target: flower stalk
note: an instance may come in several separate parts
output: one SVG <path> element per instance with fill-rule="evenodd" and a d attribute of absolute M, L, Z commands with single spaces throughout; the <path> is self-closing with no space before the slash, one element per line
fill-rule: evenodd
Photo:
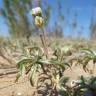
<path fill-rule="evenodd" d="M 45 33 L 43 25 L 44 25 L 44 20 L 42 16 L 42 11 L 40 7 L 35 7 L 37 8 L 33 8 L 31 12 L 31 13 L 34 18 L 34 23 L 36 27 L 41 29 L 42 30 L 42 34 L 40 34 L 40 38 L 43 46 L 44 48 L 44 52 L 47 59 L 48 57 L 48 51 L 46 41 L 47 43 Z"/>

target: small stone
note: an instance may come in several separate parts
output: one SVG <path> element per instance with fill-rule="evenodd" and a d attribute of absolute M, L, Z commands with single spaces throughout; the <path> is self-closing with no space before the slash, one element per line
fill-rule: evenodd
<path fill-rule="evenodd" d="M 22 96 L 22 93 L 18 92 L 17 95 L 18 96 Z"/>

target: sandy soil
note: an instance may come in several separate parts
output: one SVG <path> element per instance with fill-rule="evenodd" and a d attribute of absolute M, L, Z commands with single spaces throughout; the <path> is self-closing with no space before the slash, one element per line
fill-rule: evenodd
<path fill-rule="evenodd" d="M 16 78 L 16 74 L 13 74 L 9 75 L 4 75 L 0 77 L 0 96 L 33 96 L 32 93 L 33 95 L 34 88 L 32 88 L 28 80 L 26 79 L 21 80 L 17 83 L 14 82 Z M 77 79 L 77 77 L 81 75 L 88 76 L 89 74 L 84 72 L 82 69 L 83 68 L 79 66 L 75 67 L 73 65 L 72 70 L 68 69 L 69 70 L 66 70 L 64 75 L 67 76 L 71 77 L 69 83 L 70 85 L 71 80 L 73 80 Z M 7 61 L 3 61 L 3 59 L 0 61 L 2 61 L 4 65 L 5 62 L 5 66 L 7 66 L 6 63 L 7 65 Z M 4 67 L 1 68 L 0 66 L 0 72 L 4 71 L 4 69 L 1 69 Z M 92 63 L 88 66 L 91 68 L 92 67 Z M 94 71 L 95 73 L 94 74 L 96 75 L 96 67 Z M 0 64 L 2 64 L 1 62 Z"/>

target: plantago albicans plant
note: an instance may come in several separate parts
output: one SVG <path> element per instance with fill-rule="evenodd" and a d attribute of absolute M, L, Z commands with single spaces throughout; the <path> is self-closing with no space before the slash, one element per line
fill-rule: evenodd
<path fill-rule="evenodd" d="M 84 78 L 82 75 L 79 80 L 73 82 L 76 84 L 74 84 L 74 88 L 72 89 L 74 89 L 74 93 L 73 96 L 96 96 L 96 77 L 90 76 L 92 77 Z"/>
<path fill-rule="evenodd" d="M 86 71 L 88 63 L 90 62 L 88 61 L 93 61 L 93 67 L 92 71 L 94 71 L 96 60 L 96 51 L 89 49 L 82 49 L 83 53 L 85 53 L 85 55 L 82 61 L 83 63 L 83 67 L 85 71 Z"/>
<path fill-rule="evenodd" d="M 74 56 L 72 52 L 71 47 L 67 47 L 69 46 L 55 48 L 55 50 L 54 51 L 51 47 L 50 50 L 53 52 L 49 52 L 46 42 L 45 33 L 43 29 L 44 24 L 44 20 L 42 16 L 42 11 L 40 7 L 39 7 L 32 9 L 31 14 L 34 18 L 34 23 L 37 28 L 42 29 L 42 33 L 40 36 L 42 43 L 44 48 L 35 45 L 30 47 L 26 49 L 22 49 L 24 53 L 23 56 L 23 58 L 18 62 L 17 63 L 17 67 L 19 70 L 16 81 L 18 81 L 18 80 L 20 76 L 24 77 L 26 74 L 29 78 L 30 84 L 37 89 L 35 93 L 40 94 L 42 94 L 42 96 L 72 96 L 72 95 L 73 94 L 73 96 L 84 96 L 87 91 L 90 91 L 93 95 L 95 92 L 96 86 L 94 86 L 95 84 L 96 78 L 91 79 L 88 81 L 86 81 L 84 77 L 81 77 L 80 82 L 76 82 L 76 86 L 72 89 L 75 89 L 74 93 L 71 93 L 70 93 L 71 91 L 69 87 L 68 87 L 66 83 L 68 82 L 68 77 L 67 79 L 64 75 L 64 71 L 68 68 L 71 68 L 72 62 L 73 64 L 75 60 L 75 63 L 80 62 L 78 63 L 83 63 L 83 67 L 85 71 L 87 65 L 90 60 L 93 60 L 94 65 L 95 64 L 96 58 L 96 53 L 89 49 L 84 49 L 83 51 L 84 55 L 80 57 L 81 56 Z M 41 88 L 45 87 L 44 88 L 44 89 Z M 71 56 L 71 60 L 70 58 Z M 50 85 L 49 83 L 50 81 Z M 35 96 L 37 96 L 36 94 Z M 93 96 L 95 96 L 94 94 Z"/>

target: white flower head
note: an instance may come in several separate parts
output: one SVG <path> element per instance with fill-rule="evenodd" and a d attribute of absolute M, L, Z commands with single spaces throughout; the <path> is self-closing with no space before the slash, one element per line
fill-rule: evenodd
<path fill-rule="evenodd" d="M 42 15 L 42 9 L 39 7 L 35 7 L 37 8 L 33 8 L 30 12 L 31 15 L 35 16 Z"/>

